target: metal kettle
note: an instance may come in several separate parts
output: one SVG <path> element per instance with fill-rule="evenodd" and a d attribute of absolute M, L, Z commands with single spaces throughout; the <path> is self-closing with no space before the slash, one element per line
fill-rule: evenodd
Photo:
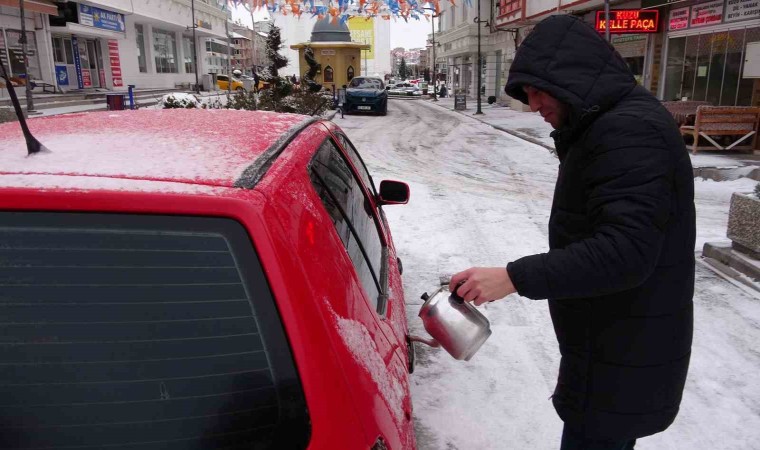
<path fill-rule="evenodd" d="M 420 309 L 419 316 L 422 320 L 425 329 L 434 339 L 427 339 L 416 336 L 409 336 L 412 341 L 424 343 L 433 347 L 442 346 L 454 359 L 469 361 L 491 334 L 490 321 L 472 305 L 456 294 L 449 291 L 448 286 L 442 286 L 431 295 L 423 294 L 422 298 L 425 302 Z"/>

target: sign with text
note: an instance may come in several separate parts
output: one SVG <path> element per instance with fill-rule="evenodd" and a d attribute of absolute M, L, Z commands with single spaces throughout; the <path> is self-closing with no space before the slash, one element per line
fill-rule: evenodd
<path fill-rule="evenodd" d="M 58 86 L 69 86 L 69 79 L 67 67 L 66 65 L 55 65 L 56 81 Z"/>
<path fill-rule="evenodd" d="M 659 10 L 610 10 L 610 24 L 609 29 L 611 33 L 623 34 L 628 33 L 656 33 L 658 30 L 659 14 Z M 607 27 L 604 11 L 597 11 L 595 27 L 597 31 L 602 32 L 606 31 Z"/>
<path fill-rule="evenodd" d="M 114 87 L 119 87 L 123 86 L 122 71 L 120 64 L 119 47 L 118 40 L 108 40 L 108 48 L 111 70 L 112 82 Z"/>
<path fill-rule="evenodd" d="M 374 29 L 374 19 L 362 17 L 351 17 L 348 21 L 348 25 L 352 41 L 370 45 L 370 49 L 362 52 L 362 58 L 370 59 L 374 59 L 375 42 Z"/>
<path fill-rule="evenodd" d="M 718 24 L 722 23 L 724 1 L 722 0 L 712 1 L 712 2 L 695 5 L 692 7 L 690 19 L 690 28 L 700 27 Z"/>
<path fill-rule="evenodd" d="M 124 16 L 125 15 L 114 12 L 83 4 L 79 4 L 79 23 L 83 25 L 118 32 L 125 32 L 126 30 Z"/>
<path fill-rule="evenodd" d="M 688 28 L 689 22 L 689 15 L 690 7 L 684 7 L 682 8 L 673 9 L 670 11 L 668 31 L 672 31 L 679 30 Z"/>
<path fill-rule="evenodd" d="M 75 69 L 77 77 L 77 83 L 79 90 L 84 88 L 82 72 L 82 67 L 80 54 L 80 50 L 78 44 L 78 38 L 73 35 L 72 40 L 73 53 L 74 57 Z"/>
<path fill-rule="evenodd" d="M 455 110 L 466 110 L 466 95 L 464 94 L 455 94 L 454 99 L 455 106 Z"/>
<path fill-rule="evenodd" d="M 728 0 L 727 3 L 725 21 L 727 22 L 731 22 L 750 19 L 755 19 L 760 17 L 760 0 Z"/>

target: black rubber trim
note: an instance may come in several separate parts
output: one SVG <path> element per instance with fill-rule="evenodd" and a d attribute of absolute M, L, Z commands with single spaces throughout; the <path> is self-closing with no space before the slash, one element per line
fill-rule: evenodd
<path fill-rule="evenodd" d="M 305 129 L 314 123 L 318 122 L 319 119 L 314 117 L 308 117 L 292 127 L 284 134 L 279 138 L 250 165 L 243 172 L 233 186 L 237 188 L 249 189 L 253 189 L 263 177 L 282 151 Z"/>

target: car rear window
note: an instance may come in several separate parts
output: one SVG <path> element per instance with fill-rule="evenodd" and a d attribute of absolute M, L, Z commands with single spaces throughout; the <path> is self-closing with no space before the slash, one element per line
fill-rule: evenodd
<path fill-rule="evenodd" d="M 106 448 L 129 449 L 305 448 L 310 434 L 304 397 L 285 334 L 263 272 L 245 229 L 234 220 L 206 218 L 80 214 L 0 213 L 0 440 L 2 448 Z"/>

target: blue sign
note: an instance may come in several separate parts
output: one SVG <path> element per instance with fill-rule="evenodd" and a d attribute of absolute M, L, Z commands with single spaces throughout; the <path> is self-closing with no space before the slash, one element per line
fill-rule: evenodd
<path fill-rule="evenodd" d="M 118 32 L 125 32 L 126 30 L 124 14 L 122 14 L 82 4 L 79 4 L 79 23 L 82 25 Z"/>
<path fill-rule="evenodd" d="M 56 79 L 57 85 L 62 86 L 69 86 L 69 78 L 67 69 L 67 65 L 56 65 L 55 67 Z"/>
<path fill-rule="evenodd" d="M 74 56 L 74 60 L 77 77 L 78 86 L 79 90 L 84 88 L 84 84 L 82 75 L 82 71 L 81 62 L 77 37 L 73 36 L 72 39 L 72 43 Z"/>

